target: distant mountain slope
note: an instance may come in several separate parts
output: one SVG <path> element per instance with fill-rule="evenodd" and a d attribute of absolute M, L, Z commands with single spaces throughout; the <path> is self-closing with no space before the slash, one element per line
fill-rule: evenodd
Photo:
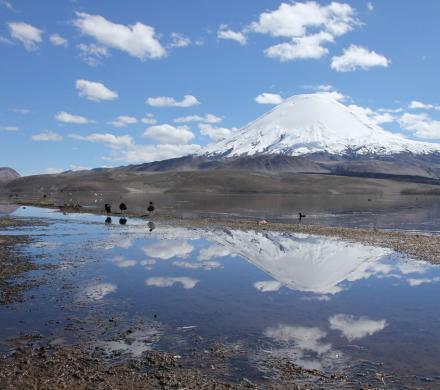
<path fill-rule="evenodd" d="M 129 171 L 148 172 L 187 171 L 222 170 L 239 170 L 259 172 L 280 172 L 303 173 L 329 173 L 330 171 L 322 166 L 307 158 L 301 157 L 295 157 L 277 154 L 279 155 L 262 155 L 225 158 L 220 159 L 194 155 L 149 163 L 128 166 L 120 169 L 124 169 Z"/>
<path fill-rule="evenodd" d="M 333 98 L 330 93 L 317 93 L 293 96 L 250 124 L 235 132 L 225 139 L 207 147 L 205 151 L 210 156 L 220 155 L 229 157 L 236 156 L 262 154 L 285 154 L 291 156 L 301 156 L 319 153 L 325 153 L 333 155 L 357 155 L 364 156 L 369 155 L 384 156 L 402 153 L 425 154 L 440 153 L 440 144 L 416 141 L 408 139 L 400 135 L 386 131 Z"/>
<path fill-rule="evenodd" d="M 21 176 L 18 172 L 11 168 L 7 167 L 0 167 L 0 184 L 2 184 L 13 180 L 17 178 L 21 177 Z"/>
<path fill-rule="evenodd" d="M 426 184 L 399 181 L 320 174 L 258 172 L 245 170 L 225 170 L 181 171 L 153 172 L 133 170 L 124 168 L 103 169 L 48 175 L 25 176 L 11 181 L 0 187 L 0 195 L 8 197 L 12 194 L 19 194 L 19 200 L 27 199 L 40 202 L 45 194 L 60 195 L 61 202 L 68 201 L 70 192 L 84 192 L 84 194 L 104 193 L 123 194 L 129 192 L 136 194 L 172 194 L 193 193 L 226 194 L 230 193 L 299 194 L 347 194 L 378 195 L 386 193 L 392 193 L 396 195 L 403 193 L 438 193 L 438 186 Z"/>

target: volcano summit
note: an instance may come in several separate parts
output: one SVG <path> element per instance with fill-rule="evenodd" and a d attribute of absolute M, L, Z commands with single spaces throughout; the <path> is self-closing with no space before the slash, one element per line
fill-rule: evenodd
<path fill-rule="evenodd" d="M 319 153 L 326 153 L 332 155 L 355 155 L 364 156 L 368 155 L 387 156 L 400 153 L 427 154 L 440 152 L 440 144 L 436 144 L 411 140 L 401 135 L 388 132 L 335 99 L 331 93 L 318 93 L 314 94 L 295 95 L 277 106 L 272 110 L 231 135 L 230 137 L 208 147 L 207 151 L 209 155 L 221 155 L 226 157 L 261 154 L 283 154 L 291 156 L 301 156 Z"/>

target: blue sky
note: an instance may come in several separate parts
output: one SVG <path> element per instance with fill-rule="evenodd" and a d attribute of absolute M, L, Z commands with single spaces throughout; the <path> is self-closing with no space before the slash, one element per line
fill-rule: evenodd
<path fill-rule="evenodd" d="M 403 133 L 410 138 L 440 143 L 440 77 L 439 23 L 440 1 L 426 0 L 421 4 L 398 1 L 291 2 L 242 0 L 206 1 L 202 0 L 120 1 L 113 0 L 41 1 L 0 0 L 0 52 L 2 67 L 0 75 L 0 166 L 11 166 L 23 174 L 30 174 L 144 162 L 197 152 L 205 145 L 227 135 L 265 112 L 286 97 L 301 93 L 327 92 L 386 129 Z"/>

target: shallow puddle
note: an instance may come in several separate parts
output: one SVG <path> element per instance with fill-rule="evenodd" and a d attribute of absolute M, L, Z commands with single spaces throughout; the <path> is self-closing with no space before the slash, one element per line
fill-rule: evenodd
<path fill-rule="evenodd" d="M 265 231 L 211 230 L 167 226 L 159 223 L 147 225 L 147 220 L 131 219 L 122 227 L 114 217 L 114 224 L 104 224 L 105 217 L 85 214 L 67 215 L 51 210 L 28 207 L 17 209 L 13 215 L 17 217 L 49 218 L 53 223 L 45 227 L 19 228 L 1 234 L 33 234 L 40 239 L 25 249 L 34 256 L 42 255 L 41 261 L 63 265 L 54 271 L 52 281 L 28 292 L 29 298 L 26 302 L 0 308 L 0 339 L 3 352 L 11 349 L 10 340 L 21 335 L 38 332 L 38 337 L 48 337 L 55 343 L 71 343 L 81 340 L 92 341 L 109 352 L 127 351 L 136 356 L 149 349 L 169 350 L 177 354 L 205 346 L 205 342 L 215 340 L 244 352 L 247 358 L 236 367 L 245 372 L 252 366 L 258 374 L 259 363 L 273 356 L 282 356 L 305 367 L 330 372 L 355 372 L 361 376 L 370 370 L 428 382 L 433 387 L 440 385 L 440 267 L 405 258 L 386 249 L 345 242 L 331 238 Z M 31 277 L 42 276 L 36 271 Z"/>

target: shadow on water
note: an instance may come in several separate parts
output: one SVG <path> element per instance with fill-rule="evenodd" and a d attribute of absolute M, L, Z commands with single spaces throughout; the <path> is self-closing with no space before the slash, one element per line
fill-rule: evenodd
<path fill-rule="evenodd" d="M 390 250 L 339 241 L 333 238 L 265 231 L 211 230 L 166 226 L 132 218 L 126 228 L 102 224 L 102 216 L 74 216 L 66 222 L 62 214 L 29 208 L 16 210 L 16 216 L 45 215 L 59 220 L 45 229 L 39 245 L 28 247 L 33 256 L 45 254 L 54 264 L 68 258 L 59 271 L 63 285 L 73 286 L 65 292 L 57 283 L 33 292 L 32 304 L 24 303 L 13 308 L 0 307 L 0 335 L 2 348 L 7 348 L 7 340 L 22 332 L 37 332 L 65 340 L 74 339 L 79 331 L 71 323 L 72 316 L 98 344 L 110 349 L 125 349 L 132 353 L 140 353 L 147 348 L 171 350 L 175 352 L 192 350 L 195 336 L 203 340 L 215 340 L 246 349 L 249 359 L 242 369 L 257 367 L 270 356 L 283 357 L 302 366 L 325 371 L 354 370 L 369 364 L 380 364 L 380 370 L 408 379 L 435 378 L 440 375 L 440 309 L 437 298 L 440 293 L 440 268 L 429 264 L 400 257 Z M 95 329 L 89 317 L 99 318 L 104 324 L 114 317 L 124 321 L 139 319 L 153 328 L 139 333 L 143 339 L 148 332 L 148 343 L 138 343 L 135 334 L 130 342 L 115 338 L 114 334 Z M 39 228 L 23 229 L 22 233 L 39 235 Z"/>

